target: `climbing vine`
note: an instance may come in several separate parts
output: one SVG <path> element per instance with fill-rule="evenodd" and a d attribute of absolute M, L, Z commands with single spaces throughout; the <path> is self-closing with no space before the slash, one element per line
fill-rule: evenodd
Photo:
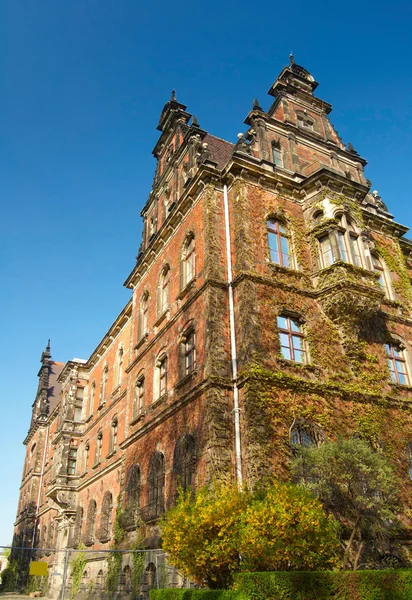
<path fill-rule="evenodd" d="M 71 598 L 75 597 L 79 590 L 81 585 L 83 574 L 85 570 L 87 562 L 85 552 L 81 551 L 76 553 L 74 558 L 70 562 L 72 582 L 71 594 Z M 82 544 L 78 546 L 80 550 L 84 549 L 84 546 Z"/>

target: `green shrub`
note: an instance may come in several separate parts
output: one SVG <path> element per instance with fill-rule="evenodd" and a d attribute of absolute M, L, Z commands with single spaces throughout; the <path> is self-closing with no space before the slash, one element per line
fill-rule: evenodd
<path fill-rule="evenodd" d="M 248 600 L 405 600 L 412 600 L 412 570 L 384 570 L 386 571 L 328 572 L 277 572 L 255 573 L 243 573 L 236 576 L 235 587 L 244 593 Z"/>
<path fill-rule="evenodd" d="M 202 590 L 180 589 L 163 589 L 159 590 L 150 590 L 150 600 L 249 600 L 248 596 L 241 591 L 223 590 Z"/>

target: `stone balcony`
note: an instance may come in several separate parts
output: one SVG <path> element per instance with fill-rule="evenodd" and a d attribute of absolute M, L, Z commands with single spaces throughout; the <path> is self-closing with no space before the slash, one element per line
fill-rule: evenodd
<path fill-rule="evenodd" d="M 341 320 L 358 322 L 370 319 L 378 314 L 384 294 L 378 283 L 379 274 L 339 260 L 332 265 L 319 271 L 316 280 L 316 285 L 319 300 L 325 312 L 332 320 L 337 322 Z"/>

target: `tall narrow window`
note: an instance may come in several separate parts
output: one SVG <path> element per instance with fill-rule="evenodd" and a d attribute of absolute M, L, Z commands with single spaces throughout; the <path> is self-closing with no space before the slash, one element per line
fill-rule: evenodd
<path fill-rule="evenodd" d="M 169 306 L 169 290 L 170 280 L 169 273 L 170 269 L 167 265 L 162 271 L 159 282 L 158 291 L 158 314 L 161 315 L 166 311 Z"/>
<path fill-rule="evenodd" d="M 124 352 L 123 348 L 119 348 L 118 355 L 118 360 L 117 381 L 117 385 L 121 385 L 122 380 L 123 376 L 123 368 Z"/>
<path fill-rule="evenodd" d="M 74 421 L 79 423 L 82 419 L 83 404 L 84 388 L 82 387 L 78 387 L 76 391 L 75 407 L 74 414 Z"/>
<path fill-rule="evenodd" d="M 115 452 L 117 449 L 118 427 L 118 422 L 117 418 L 113 419 L 111 426 L 110 437 L 109 453 Z"/>
<path fill-rule="evenodd" d="M 186 240 L 183 248 L 182 255 L 181 274 L 182 278 L 181 285 L 181 289 L 184 289 L 192 280 L 195 276 L 195 240 L 193 235 L 190 235 Z"/>
<path fill-rule="evenodd" d="M 99 464 L 101 462 L 102 458 L 102 445 L 103 435 L 102 431 L 100 431 L 97 436 L 96 442 L 95 453 L 95 465 Z"/>
<path fill-rule="evenodd" d="M 135 389 L 133 409 L 133 419 L 140 415 L 144 413 L 144 406 L 145 384 L 145 380 L 144 376 L 140 376 L 136 382 Z"/>
<path fill-rule="evenodd" d="M 69 451 L 68 462 L 67 471 L 68 475 L 75 475 L 76 473 L 77 452 L 77 448 L 70 448 Z"/>
<path fill-rule="evenodd" d="M 281 350 L 282 357 L 286 359 L 301 363 L 307 362 L 307 352 L 306 352 L 304 335 L 302 326 L 297 320 L 287 316 L 278 316 L 277 322 L 278 326 Z"/>
<path fill-rule="evenodd" d="M 333 264 L 334 260 L 332 250 L 331 241 L 329 236 L 325 236 L 321 238 L 320 237 L 319 242 L 321 251 L 322 263 L 322 267 L 327 267 Z"/>
<path fill-rule="evenodd" d="M 106 402 L 107 389 L 108 375 L 108 367 L 109 366 L 105 365 L 102 376 L 101 383 L 100 403 L 103 404 Z"/>
<path fill-rule="evenodd" d="M 109 540 L 111 536 L 112 529 L 113 509 L 113 501 L 111 492 L 106 492 L 103 498 L 102 504 L 101 515 L 101 519 L 99 537 L 100 541 L 105 542 Z"/>
<path fill-rule="evenodd" d="M 381 289 L 385 294 L 385 296 L 390 297 L 388 280 L 386 274 L 385 269 L 379 257 L 375 255 L 371 255 L 374 271 L 379 274 L 379 284 Z"/>
<path fill-rule="evenodd" d="M 292 258 L 290 248 L 290 238 L 287 226 L 274 219 L 269 219 L 267 222 L 267 226 L 268 242 L 271 262 L 278 264 L 285 267 L 292 267 Z"/>
<path fill-rule="evenodd" d="M 83 471 L 86 472 L 87 472 L 88 468 L 90 451 L 90 445 L 88 441 L 87 440 L 84 450 L 84 467 Z"/>
<path fill-rule="evenodd" d="M 177 480 L 177 485 L 181 486 L 185 490 L 194 486 L 194 472 L 196 455 L 195 450 L 195 439 L 189 434 L 183 436 L 177 441 L 174 452 L 173 465 L 174 474 Z"/>
<path fill-rule="evenodd" d="M 80 544 L 83 519 L 83 508 L 79 505 L 76 510 L 75 524 L 74 526 L 73 545 L 77 545 Z"/>
<path fill-rule="evenodd" d="M 181 374 L 184 376 L 188 375 L 196 369 L 196 338 L 194 330 L 189 330 L 183 337 L 181 344 L 181 356 L 183 363 L 183 369 L 181 369 Z"/>
<path fill-rule="evenodd" d="M 346 244 L 345 233 L 342 231 L 338 230 L 337 233 L 339 248 L 341 261 L 342 260 L 345 262 L 349 262 L 348 254 L 348 250 Z"/>
<path fill-rule="evenodd" d="M 164 511 L 164 480 L 165 476 L 164 469 L 164 462 L 163 453 L 156 451 L 151 456 L 149 464 L 148 481 L 148 502 L 150 515 L 153 517 L 159 517 Z"/>
<path fill-rule="evenodd" d="M 96 519 L 97 505 L 95 500 L 91 500 L 89 503 L 87 514 L 86 532 L 85 533 L 84 543 L 87 545 L 93 545 L 95 538 L 95 529 Z"/>
<path fill-rule="evenodd" d="M 139 310 L 138 333 L 138 341 L 148 334 L 148 323 L 149 301 L 149 296 L 148 292 L 145 292 L 142 297 L 140 304 Z"/>
<path fill-rule="evenodd" d="M 141 479 L 140 470 L 137 465 L 132 465 L 129 469 L 126 479 L 126 506 L 130 508 L 137 508 L 140 503 L 140 491 Z"/>
<path fill-rule="evenodd" d="M 283 163 L 282 150 L 280 144 L 274 143 L 272 145 L 272 155 L 273 161 L 276 166 L 281 167 L 283 168 L 284 164 Z"/>
<path fill-rule="evenodd" d="M 95 397 L 96 385 L 94 381 L 91 385 L 90 389 L 89 408 L 88 412 L 88 416 L 90 416 L 92 415 L 94 411 L 94 407 Z"/>
<path fill-rule="evenodd" d="M 398 345 L 398 347 L 392 344 L 386 344 L 387 361 L 390 372 L 392 382 L 404 385 L 409 385 L 409 378 L 406 365 L 406 360 L 404 352 Z"/>
<path fill-rule="evenodd" d="M 165 394 L 167 390 L 167 355 L 163 355 L 157 359 L 156 364 L 155 376 L 154 387 L 155 385 L 154 392 L 155 399 L 159 398 Z"/>

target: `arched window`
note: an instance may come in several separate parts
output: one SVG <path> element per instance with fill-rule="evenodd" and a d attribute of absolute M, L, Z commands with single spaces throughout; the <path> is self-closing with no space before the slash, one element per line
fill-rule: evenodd
<path fill-rule="evenodd" d="M 277 323 L 279 334 L 281 355 L 285 359 L 301 363 L 305 363 L 308 362 L 308 355 L 306 347 L 305 338 L 303 327 L 299 320 L 288 315 L 279 315 L 277 319 Z"/>
<path fill-rule="evenodd" d="M 87 588 L 88 587 L 89 577 L 88 572 L 89 571 L 85 570 L 82 575 L 81 585 L 83 588 Z"/>
<path fill-rule="evenodd" d="M 157 587 L 156 576 L 156 568 L 153 562 L 150 562 L 147 566 L 144 572 L 144 578 L 143 576 L 144 585 L 147 591 L 153 588 Z"/>
<path fill-rule="evenodd" d="M 158 291 L 158 305 L 157 307 L 159 316 L 163 314 L 167 310 L 169 306 L 169 299 L 170 277 L 170 270 L 167 264 L 163 269 L 160 276 L 159 280 Z"/>
<path fill-rule="evenodd" d="M 88 416 L 90 416 L 92 415 L 94 411 L 95 395 L 96 385 L 94 381 L 91 385 L 90 390 L 89 406 L 88 411 Z"/>
<path fill-rule="evenodd" d="M 154 381 L 154 393 L 153 395 L 155 401 L 165 395 L 167 391 L 167 354 L 161 354 L 157 359 L 155 364 Z"/>
<path fill-rule="evenodd" d="M 146 291 L 143 295 L 140 302 L 138 324 L 138 341 L 148 334 L 148 324 L 149 302 L 149 293 Z"/>
<path fill-rule="evenodd" d="M 133 419 L 144 413 L 145 379 L 143 375 L 140 375 L 136 382 L 134 393 L 133 410 Z"/>
<path fill-rule="evenodd" d="M 294 423 L 290 431 L 290 443 L 293 448 L 303 447 L 318 446 L 324 441 L 324 435 L 320 428 L 314 424 L 303 419 L 297 419 Z"/>
<path fill-rule="evenodd" d="M 109 541 L 111 537 L 112 526 L 113 501 L 111 492 L 106 492 L 103 498 L 102 504 L 101 515 L 100 533 L 99 537 L 100 541 L 104 542 Z"/>
<path fill-rule="evenodd" d="M 96 585 L 97 591 L 102 591 L 104 588 L 104 574 L 102 569 L 100 569 L 97 574 L 96 581 Z"/>
<path fill-rule="evenodd" d="M 196 456 L 195 447 L 195 441 L 192 435 L 185 434 L 177 441 L 174 452 L 173 465 L 173 469 L 177 484 L 185 490 L 189 488 L 193 488 Z"/>
<path fill-rule="evenodd" d="M 110 431 L 109 453 L 115 452 L 117 450 L 118 432 L 118 421 L 116 416 L 112 421 Z"/>
<path fill-rule="evenodd" d="M 83 508 L 79 505 L 76 510 L 76 514 L 75 521 L 73 537 L 73 545 L 77 546 L 80 542 L 81 538 L 83 519 Z"/>
<path fill-rule="evenodd" d="M 282 152 L 282 148 L 280 144 L 276 142 L 272 143 L 272 158 L 275 165 L 282 168 L 284 167 Z"/>
<path fill-rule="evenodd" d="M 186 239 L 182 250 L 181 273 L 181 283 L 180 287 L 182 291 L 192 280 L 195 276 L 195 240 L 193 234 L 190 234 Z"/>
<path fill-rule="evenodd" d="M 181 337 L 179 347 L 179 371 L 180 377 L 184 377 L 188 375 L 197 368 L 196 355 L 196 337 L 194 329 L 190 327 Z"/>
<path fill-rule="evenodd" d="M 148 481 L 148 504 L 149 512 L 152 517 L 159 517 L 164 511 L 164 482 L 165 478 L 164 463 L 164 458 L 161 452 L 156 451 L 151 456 L 149 464 Z"/>
<path fill-rule="evenodd" d="M 292 267 L 292 259 L 290 241 L 290 236 L 287 225 L 275 219 L 269 219 L 267 222 L 267 227 L 268 243 L 271 262 L 286 267 Z"/>
<path fill-rule="evenodd" d="M 140 470 L 138 465 L 132 465 L 129 469 L 127 474 L 126 481 L 126 506 L 129 508 L 138 508 L 140 504 L 141 479 Z"/>
<path fill-rule="evenodd" d="M 95 540 L 95 531 L 96 519 L 97 505 L 95 500 L 91 500 L 88 507 L 87 516 L 86 528 L 84 541 L 85 545 L 92 545 Z"/>
<path fill-rule="evenodd" d="M 123 569 L 123 581 L 124 591 L 127 595 L 131 592 L 132 578 L 132 574 L 131 569 L 129 565 L 126 565 Z"/>
<path fill-rule="evenodd" d="M 106 401 L 107 392 L 108 374 L 108 367 L 106 364 L 103 370 L 103 372 L 101 381 L 100 400 L 100 404 L 104 404 Z"/>
<path fill-rule="evenodd" d="M 99 464 L 101 462 L 102 458 L 102 445 L 103 435 L 102 431 L 99 431 L 97 435 L 95 450 L 95 465 Z"/>
<path fill-rule="evenodd" d="M 392 382 L 403 385 L 410 385 L 410 380 L 408 372 L 406 357 L 406 352 L 401 344 L 386 344 L 385 346 L 388 365 Z"/>

